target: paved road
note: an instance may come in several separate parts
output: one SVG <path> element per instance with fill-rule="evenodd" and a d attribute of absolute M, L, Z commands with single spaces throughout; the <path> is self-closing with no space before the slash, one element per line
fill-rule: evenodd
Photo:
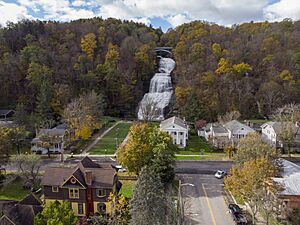
<path fill-rule="evenodd" d="M 222 169 L 223 170 L 229 171 L 233 164 L 233 162 L 231 161 L 177 161 L 175 170 L 177 174 L 213 174 L 218 170 Z"/>
<path fill-rule="evenodd" d="M 175 172 L 178 174 L 214 174 L 217 170 L 222 169 L 226 170 L 228 171 L 231 167 L 233 163 L 229 161 L 177 161 L 176 164 L 175 168 Z M 62 165 L 58 158 L 56 159 L 51 159 L 43 160 L 42 163 L 41 171 L 43 171 L 48 167 L 53 167 Z M 110 156 L 101 156 L 103 157 L 89 155 L 93 160 L 99 163 L 102 163 L 115 164 L 116 162 L 112 160 Z M 62 164 L 65 166 L 72 166 L 78 163 L 84 156 L 80 156 L 82 157 L 77 157 L 73 159 L 69 159 Z M 8 170 L 12 170 L 13 171 L 17 169 L 15 168 L 14 168 L 8 164 L 3 166 Z"/>
<path fill-rule="evenodd" d="M 228 211 L 224 198 L 223 180 L 216 179 L 214 175 L 202 174 L 180 174 L 179 176 L 183 183 L 191 183 L 195 185 L 194 187 L 185 185 L 186 186 L 182 186 L 182 193 L 184 205 L 185 215 L 185 225 L 233 225 L 234 223 Z"/>

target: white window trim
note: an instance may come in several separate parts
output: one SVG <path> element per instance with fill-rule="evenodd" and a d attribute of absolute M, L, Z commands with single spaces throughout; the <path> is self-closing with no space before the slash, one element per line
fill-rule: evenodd
<path fill-rule="evenodd" d="M 55 193 L 59 192 L 59 190 L 58 186 L 52 186 L 52 192 L 57 192 Z"/>
<path fill-rule="evenodd" d="M 79 199 L 79 194 L 80 196 L 79 192 L 79 189 L 77 188 L 69 188 L 69 198 L 72 199 Z M 75 190 L 77 190 L 78 194 L 76 197 L 75 193 Z M 73 191 L 73 195 L 71 191 L 71 189 Z"/>

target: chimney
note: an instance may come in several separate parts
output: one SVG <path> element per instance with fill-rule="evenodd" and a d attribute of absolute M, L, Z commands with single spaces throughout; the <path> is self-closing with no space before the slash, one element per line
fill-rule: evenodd
<path fill-rule="evenodd" d="M 88 186 L 91 186 L 92 184 L 92 171 L 88 170 L 86 171 L 85 172 L 85 181 Z"/>

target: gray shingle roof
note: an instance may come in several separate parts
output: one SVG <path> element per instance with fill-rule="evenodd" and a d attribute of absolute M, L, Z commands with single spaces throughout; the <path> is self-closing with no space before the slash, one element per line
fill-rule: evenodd
<path fill-rule="evenodd" d="M 11 110 L 4 109 L 0 110 L 0 116 L 6 116 L 10 114 L 12 114 L 16 111 L 12 110 Z"/>
<path fill-rule="evenodd" d="M 273 180 L 274 181 L 278 183 L 283 185 L 284 190 L 280 193 L 283 195 L 300 195 L 300 166 L 297 165 L 289 161 L 282 159 L 283 167 L 283 171 L 281 172 L 282 178 L 272 178 Z"/>
<path fill-rule="evenodd" d="M 41 212 L 43 208 L 42 208 L 41 204 L 40 206 L 34 205 L 25 205 L 17 204 L 13 206 L 5 210 L 4 210 L 3 214 L 8 218 L 16 225 L 33 225 L 34 223 L 34 217 L 35 217 L 37 213 Z M 6 224 L 1 222 L 0 224 Z"/>
<path fill-rule="evenodd" d="M 18 204 L 25 205 L 38 205 L 38 206 L 42 205 L 41 201 L 32 193 L 28 195 L 25 198 L 18 202 Z"/>
<path fill-rule="evenodd" d="M 213 127 L 213 131 L 216 133 L 227 133 L 227 130 L 223 127 L 219 125 Z"/>
<path fill-rule="evenodd" d="M 73 175 L 77 180 L 85 186 L 87 186 L 85 182 L 85 171 L 87 170 L 92 171 L 92 187 L 112 187 L 114 182 L 115 173 L 115 169 L 110 166 L 100 165 L 97 167 L 93 161 L 90 158 L 86 157 L 75 167 L 61 167 L 47 168 L 46 170 L 41 184 L 45 186 L 60 186 L 68 179 Z"/>
<path fill-rule="evenodd" d="M 160 128 L 167 128 L 172 125 L 174 124 L 186 129 L 187 129 L 187 126 L 184 120 L 183 120 L 178 117 L 174 116 L 174 117 L 169 118 L 161 122 L 160 126 L 162 127 Z"/>
<path fill-rule="evenodd" d="M 50 129 L 42 129 L 40 130 L 38 135 L 42 135 L 57 136 L 64 136 L 66 131 L 65 129 L 61 129 L 54 128 Z"/>
<path fill-rule="evenodd" d="M 255 132 L 253 131 L 255 130 L 250 127 L 244 124 L 243 124 L 236 120 L 231 120 L 233 121 L 230 121 L 225 124 L 224 125 L 225 128 L 233 132 L 243 127 L 250 131 L 251 131 Z"/>

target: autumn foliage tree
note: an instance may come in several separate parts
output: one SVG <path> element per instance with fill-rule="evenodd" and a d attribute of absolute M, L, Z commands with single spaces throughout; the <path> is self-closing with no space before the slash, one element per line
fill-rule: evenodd
<path fill-rule="evenodd" d="M 260 135 L 257 133 L 249 133 L 245 138 L 241 139 L 237 148 L 237 154 L 235 155 L 235 159 L 237 163 L 242 164 L 248 161 L 254 160 L 258 159 L 263 158 L 267 160 L 272 163 L 275 163 L 276 159 L 279 157 L 279 153 L 276 149 L 271 147 L 263 142 Z"/>
<path fill-rule="evenodd" d="M 89 33 L 82 37 L 81 40 L 81 45 L 82 51 L 84 51 L 90 60 L 92 60 L 94 56 L 94 52 L 96 47 L 97 47 L 96 37 L 94 33 Z"/>
<path fill-rule="evenodd" d="M 63 119 L 67 124 L 69 128 L 73 138 L 78 137 L 87 140 L 92 134 L 95 129 L 99 129 L 101 126 L 99 119 L 102 115 L 105 107 L 105 103 L 102 95 L 92 91 L 82 95 L 78 98 L 72 100 L 64 110 Z"/>
<path fill-rule="evenodd" d="M 152 166 L 156 173 L 160 175 L 160 177 L 165 184 L 174 178 L 174 170 L 173 165 L 175 158 L 175 153 L 176 147 L 172 144 L 172 140 L 170 136 L 165 132 L 161 131 L 157 128 L 150 125 L 146 123 L 140 123 L 132 126 L 129 131 L 127 143 L 118 150 L 117 154 L 117 158 L 120 163 L 124 166 L 131 172 L 140 173 L 141 169 L 145 166 Z"/>
<path fill-rule="evenodd" d="M 275 165 L 266 158 L 256 158 L 243 163 L 242 167 L 237 166 L 233 167 L 230 171 L 231 175 L 225 179 L 225 188 L 230 191 L 233 195 L 242 197 L 249 205 L 251 209 L 253 218 L 252 219 L 254 223 L 255 223 L 259 205 L 264 203 L 264 199 L 263 198 L 265 190 L 267 187 L 267 183 L 270 182 L 271 177 L 276 176 L 278 171 Z"/>

